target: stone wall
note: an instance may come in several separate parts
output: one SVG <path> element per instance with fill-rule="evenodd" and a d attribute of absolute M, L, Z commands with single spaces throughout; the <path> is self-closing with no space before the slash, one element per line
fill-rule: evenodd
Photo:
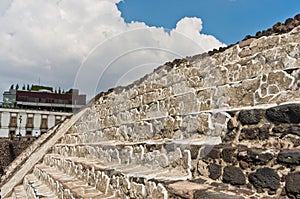
<path fill-rule="evenodd" d="M 19 140 L 19 138 L 13 138 L 13 140 L 12 140 L 9 138 L 0 138 L 0 176 L 2 176 L 5 169 L 9 164 L 27 148 L 34 140 L 34 138 L 32 137 L 25 137 Z"/>
<path fill-rule="evenodd" d="M 67 143 L 77 142 L 90 143 L 106 140 L 118 140 L 124 142 L 141 142 L 151 140 L 171 139 L 190 146 L 186 148 L 191 154 L 191 165 L 192 179 L 203 177 L 209 178 L 224 185 L 223 191 L 230 190 L 235 186 L 239 190 L 249 190 L 248 196 L 275 197 L 299 197 L 300 191 L 298 185 L 291 185 L 299 179 L 300 166 L 299 157 L 300 153 L 299 149 L 300 97 L 299 91 L 300 79 L 300 43 L 300 27 L 285 34 L 246 40 L 220 53 L 209 56 L 205 54 L 171 62 L 166 64 L 128 87 L 119 87 L 97 97 L 87 113 L 74 127 L 73 131 L 80 134 L 76 139 L 72 140 L 72 136 L 66 137 Z M 96 150 L 84 151 L 81 156 L 87 153 L 96 158 L 99 154 Z"/>
<path fill-rule="evenodd" d="M 206 154 L 201 154 L 203 158 L 198 163 L 198 173 L 211 179 L 242 188 L 247 189 L 255 189 L 262 195 L 269 196 L 285 196 L 296 197 L 299 192 L 299 184 L 295 183 L 299 181 L 299 163 L 300 151 L 299 147 L 300 135 L 299 129 L 300 115 L 300 104 L 289 104 L 266 109 L 255 109 L 230 112 L 232 117 L 229 121 L 225 138 L 222 144 L 213 146 L 207 146 L 209 150 Z"/>
<path fill-rule="evenodd" d="M 144 140 L 157 137 L 162 138 L 191 138 L 196 139 L 206 137 L 224 137 L 228 121 L 231 117 L 229 111 L 245 109 L 252 109 L 275 106 L 282 103 L 297 102 L 300 98 L 298 89 L 300 72 L 299 48 L 300 44 L 294 41 L 300 41 L 299 27 L 287 34 L 259 38 L 242 47 L 236 45 L 222 53 L 211 56 L 205 55 L 197 56 L 168 63 L 134 84 L 124 88 L 120 87 L 98 97 L 85 117 L 75 127 L 81 132 L 87 132 L 98 130 L 102 131 L 104 137 L 123 141 L 130 140 Z"/>

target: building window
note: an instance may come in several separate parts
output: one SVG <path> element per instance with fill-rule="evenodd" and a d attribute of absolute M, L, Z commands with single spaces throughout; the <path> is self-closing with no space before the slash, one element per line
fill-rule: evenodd
<path fill-rule="evenodd" d="M 17 114 L 15 113 L 11 113 L 10 122 L 9 126 L 12 127 L 17 127 Z"/>
<path fill-rule="evenodd" d="M 41 122 L 41 127 L 40 128 L 44 130 L 46 129 L 47 131 L 48 127 L 48 116 L 46 115 L 42 115 Z"/>
<path fill-rule="evenodd" d="M 33 128 L 34 126 L 33 127 L 34 122 L 33 124 L 34 121 L 33 114 L 29 114 L 28 113 L 27 118 L 26 128 Z"/>

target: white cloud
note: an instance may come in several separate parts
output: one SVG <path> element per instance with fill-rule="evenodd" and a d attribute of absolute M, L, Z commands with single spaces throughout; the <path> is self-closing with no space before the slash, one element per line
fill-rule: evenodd
<path fill-rule="evenodd" d="M 202 26 L 201 18 L 184 18 L 178 22 L 175 29 L 166 31 L 162 28 L 148 26 L 142 22 L 136 22 L 126 23 L 116 5 L 121 0 L 74 0 L 70 1 L 64 0 L 51 1 L 41 0 L 5 0 L 4 4 L 0 4 L 0 67 L 0 87 L 1 91 L 8 89 L 10 84 L 17 83 L 21 84 L 34 83 L 40 78 L 42 84 L 66 88 L 76 86 L 91 97 L 100 89 L 104 90 L 117 84 L 125 84 L 139 78 L 159 65 L 176 57 L 182 57 L 199 53 L 223 45 L 217 39 L 212 36 L 201 34 Z"/>

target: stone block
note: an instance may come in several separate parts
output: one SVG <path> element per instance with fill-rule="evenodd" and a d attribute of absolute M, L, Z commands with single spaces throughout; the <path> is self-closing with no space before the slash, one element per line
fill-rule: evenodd
<path fill-rule="evenodd" d="M 266 188 L 272 190 L 277 190 L 280 186 L 280 178 L 279 176 L 273 169 L 265 167 L 265 168 L 258 169 L 256 172 L 250 174 L 249 177 L 249 181 L 253 184 L 255 188 Z"/>
<path fill-rule="evenodd" d="M 293 196 L 293 198 L 298 197 L 300 194 L 300 172 L 296 172 L 292 173 L 289 173 L 286 178 L 286 188 L 285 186 L 286 191 L 289 196 Z"/>
<path fill-rule="evenodd" d="M 260 149 L 254 149 L 248 148 L 246 149 L 240 149 L 237 157 L 238 157 L 239 160 L 242 160 L 248 163 L 256 165 L 264 165 L 271 161 L 274 157 L 274 155 L 270 153 L 266 152 L 266 150 Z"/>
<path fill-rule="evenodd" d="M 267 109 L 266 112 L 266 116 L 269 121 L 276 123 L 292 123 L 296 124 L 300 123 L 300 105 L 298 104 L 290 104 L 286 105 L 283 105 Z"/>
<path fill-rule="evenodd" d="M 244 110 L 240 111 L 239 115 L 238 116 L 238 120 L 244 125 L 249 125 L 258 124 L 262 118 L 263 116 L 263 111 L 261 110 L 255 109 L 251 109 L 253 110 Z"/>
<path fill-rule="evenodd" d="M 278 155 L 277 160 L 280 164 L 281 163 L 289 165 L 300 165 L 300 150 L 294 149 L 296 150 L 287 150 L 281 151 Z"/>
<path fill-rule="evenodd" d="M 138 140 L 141 140 L 148 139 L 152 138 L 154 134 L 153 133 L 153 129 L 152 124 L 144 121 L 142 122 L 136 123 L 133 128 L 133 133 L 132 137 L 133 137 Z"/>
<path fill-rule="evenodd" d="M 291 134 L 300 136 L 300 125 L 298 124 L 281 124 L 279 125 L 274 127 L 272 130 L 275 134 Z"/>
<path fill-rule="evenodd" d="M 264 125 L 263 127 L 259 128 L 260 127 L 255 127 L 243 128 L 241 131 L 239 138 L 240 142 L 242 140 L 264 140 L 268 139 L 270 135 L 269 134 L 269 125 Z"/>
<path fill-rule="evenodd" d="M 242 48 L 243 48 L 250 45 L 255 39 L 256 38 L 252 38 L 239 42 L 239 47 Z"/>
<path fill-rule="evenodd" d="M 283 71 L 278 71 L 274 72 L 270 72 L 268 75 L 268 84 L 271 85 L 277 85 L 280 91 L 281 90 L 288 90 L 291 86 L 294 80 L 294 78 L 285 72 Z"/>
<path fill-rule="evenodd" d="M 215 192 L 207 190 L 198 190 L 196 191 L 195 191 L 193 195 L 193 199 L 244 199 L 244 197 L 235 195 L 231 195 L 219 192 Z"/>
<path fill-rule="evenodd" d="M 199 108 L 200 108 L 198 101 L 194 93 L 189 93 L 179 96 L 177 96 L 176 99 L 178 101 L 179 105 L 178 107 L 181 115 L 185 115 L 190 114 L 195 112 L 199 112 Z"/>
<path fill-rule="evenodd" d="M 194 92 L 194 88 L 190 87 L 188 82 L 186 81 L 182 81 L 175 84 L 173 84 L 169 87 L 171 87 L 171 90 L 174 95 L 179 95 L 184 94 L 190 92 Z"/>
<path fill-rule="evenodd" d="M 226 166 L 223 171 L 223 181 L 224 183 L 228 183 L 234 185 L 245 185 L 246 183 L 246 179 L 244 174 L 240 168 L 232 166 Z"/>
<path fill-rule="evenodd" d="M 222 159 L 226 162 L 228 163 L 232 163 L 234 161 L 235 157 L 234 156 L 236 155 L 234 155 L 236 151 L 236 148 L 232 147 L 226 147 L 224 148 L 223 149 L 221 155 Z"/>
<path fill-rule="evenodd" d="M 222 170 L 222 166 L 218 165 L 214 163 L 213 163 L 209 165 L 208 168 L 210 174 L 209 177 L 210 178 L 214 180 L 218 179 L 221 175 Z"/>

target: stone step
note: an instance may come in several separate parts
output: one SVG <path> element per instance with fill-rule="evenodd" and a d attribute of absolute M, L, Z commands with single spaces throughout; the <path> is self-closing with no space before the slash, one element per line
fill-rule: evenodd
<path fill-rule="evenodd" d="M 102 163 L 113 165 L 141 165 L 152 169 L 157 168 L 185 168 L 186 172 L 188 172 L 189 165 L 193 159 L 195 159 L 199 156 L 199 152 L 203 146 L 203 142 L 191 141 L 160 140 L 160 141 L 137 142 L 133 143 L 127 142 L 122 143 L 114 141 L 82 144 L 56 144 L 53 148 L 52 153 L 68 157 L 78 157 L 101 160 Z"/>
<path fill-rule="evenodd" d="M 27 198 L 29 199 L 29 197 L 28 197 L 25 189 L 23 185 L 19 185 L 17 186 L 13 189 L 12 198 L 15 199 L 27 199 Z"/>
<path fill-rule="evenodd" d="M 87 176 L 91 173 L 94 173 L 98 171 L 103 173 L 110 178 L 114 176 L 123 176 L 131 178 L 139 177 L 146 180 L 150 180 L 154 179 L 158 181 L 167 182 L 188 179 L 189 175 L 186 171 L 175 168 L 153 168 L 136 164 L 116 164 L 104 163 L 99 159 L 84 158 L 74 157 L 68 157 L 55 154 L 47 154 L 44 158 L 44 165 L 50 165 L 59 169 L 67 174 L 81 179 L 85 181 L 91 180 L 84 177 Z M 84 170 L 84 172 L 80 172 L 79 169 Z"/>
<path fill-rule="evenodd" d="M 76 128 L 74 127 L 70 133 L 64 135 L 61 142 L 66 144 L 75 143 L 91 143 L 95 142 L 112 140 L 127 141 L 144 141 L 152 139 L 160 139 L 167 138 L 171 139 L 175 138 L 180 139 L 185 139 L 190 138 L 197 139 L 213 134 L 210 130 L 211 116 L 210 112 L 201 113 L 203 112 L 196 112 L 193 114 L 181 115 L 177 115 L 176 110 L 173 111 L 175 112 L 167 116 L 151 118 L 136 119 L 132 121 L 127 121 L 121 124 L 117 125 L 113 116 L 105 119 L 110 121 L 111 124 L 98 125 L 96 120 L 92 126 L 92 127 L 84 122 L 82 123 L 78 122 Z M 92 123 L 90 120 L 88 123 Z M 226 119 L 225 114 L 224 117 Z"/>
<path fill-rule="evenodd" d="M 175 168 L 171 169 L 167 168 L 151 168 L 139 165 L 106 164 L 97 159 L 91 159 L 75 157 L 67 157 L 54 154 L 47 154 L 44 158 L 44 164 L 67 175 L 85 182 L 91 186 L 95 187 L 103 193 L 111 193 L 115 191 L 119 192 L 123 196 L 135 196 L 132 198 L 162 198 L 168 195 L 164 185 L 175 181 L 188 179 L 190 175 L 184 171 Z M 157 195 L 161 197 L 153 197 Z"/>
<path fill-rule="evenodd" d="M 33 174 L 29 174 L 27 175 L 26 175 L 23 181 L 23 186 L 26 188 L 27 194 L 30 197 L 28 198 L 37 199 L 41 198 L 54 199 L 58 199 L 58 198 L 52 190 L 45 184 L 41 181 Z"/>
<path fill-rule="evenodd" d="M 63 198 L 100 198 L 98 199 L 103 198 L 111 197 L 113 195 L 106 195 L 102 192 L 96 189 L 96 187 L 91 186 L 87 183 L 79 179 L 75 178 L 60 171 L 57 168 L 48 166 L 43 164 L 38 164 L 37 166 L 36 164 L 34 171 L 35 175 L 39 177 L 44 183 L 49 183 L 51 188 L 51 189 L 56 190 L 56 195 Z"/>

